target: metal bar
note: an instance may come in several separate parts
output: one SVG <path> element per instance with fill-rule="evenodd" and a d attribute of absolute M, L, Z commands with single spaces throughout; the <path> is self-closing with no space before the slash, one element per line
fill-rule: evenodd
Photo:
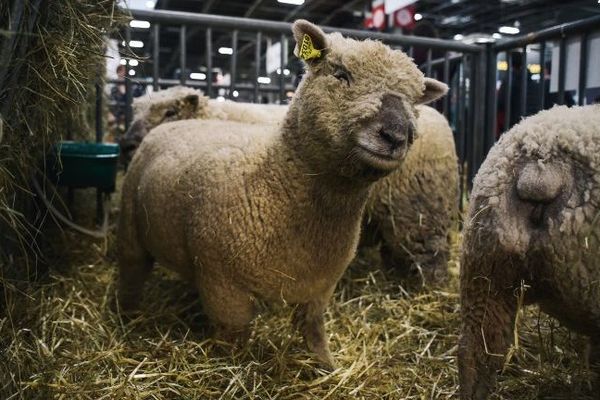
<path fill-rule="evenodd" d="M 566 38 L 564 37 L 560 38 L 559 50 L 559 58 L 558 81 L 558 104 L 562 105 L 565 101 L 565 92 L 566 70 Z"/>
<path fill-rule="evenodd" d="M 232 42 L 231 44 L 233 52 L 231 58 L 231 69 L 230 73 L 231 77 L 230 82 L 229 97 L 233 99 L 233 93 L 235 89 L 236 78 L 237 72 L 237 56 L 238 34 L 238 30 L 233 30 L 232 35 Z"/>
<path fill-rule="evenodd" d="M 284 73 L 285 63 L 287 44 L 287 38 L 283 33 L 280 38 L 281 47 L 280 56 L 280 63 L 279 86 L 279 95 L 280 103 L 282 104 L 286 101 L 285 88 L 285 77 Z"/>
<path fill-rule="evenodd" d="M 408 56 L 411 58 L 413 58 L 414 52 L 414 46 L 410 45 L 412 46 L 409 46 L 408 51 Z"/>
<path fill-rule="evenodd" d="M 207 27 L 206 32 L 206 64 L 207 68 L 206 79 L 206 92 L 208 97 L 210 98 L 212 94 L 212 83 L 213 79 L 212 74 L 212 29 Z"/>
<path fill-rule="evenodd" d="M 160 24 L 156 23 L 153 27 L 153 70 L 153 87 L 154 91 L 158 91 L 160 88 L 158 84 L 159 74 L 159 61 L 160 47 L 159 49 L 160 43 Z"/>
<path fill-rule="evenodd" d="M 494 49 L 498 52 L 520 47 L 530 44 L 558 38 L 562 36 L 573 34 L 596 28 L 600 25 L 600 15 L 596 15 L 596 16 L 573 22 L 550 27 L 541 31 L 532 33 L 513 39 L 502 42 L 494 45 Z"/>
<path fill-rule="evenodd" d="M 471 55 L 469 58 L 469 81 L 468 102 L 469 102 L 466 116 L 467 126 L 465 145 L 465 156 L 467 167 L 466 176 L 467 174 L 467 190 L 471 191 L 473 178 L 475 174 L 474 167 L 475 162 L 474 155 L 474 147 L 473 140 L 475 136 L 475 78 L 475 56 Z"/>
<path fill-rule="evenodd" d="M 157 23 L 200 25 L 207 27 L 217 28 L 260 31 L 274 33 L 289 33 L 293 24 L 289 23 L 266 20 L 192 13 L 167 10 L 130 10 L 131 15 L 135 18 Z M 344 35 L 359 39 L 377 39 L 391 44 L 420 46 L 452 51 L 475 53 L 479 51 L 479 46 L 456 41 L 385 33 L 330 27 L 320 27 L 326 32 L 338 32 Z"/>
<path fill-rule="evenodd" d="M 159 78 L 159 85 L 162 87 L 167 87 L 176 86 L 181 84 L 179 79 L 173 79 Z M 254 84 L 251 82 L 240 82 L 236 84 L 236 90 L 254 92 Z M 206 81 L 191 80 L 187 80 L 184 85 L 199 88 L 205 88 L 208 86 Z M 279 84 L 272 84 L 266 85 L 260 85 L 260 92 L 279 92 Z M 229 89 L 231 85 L 213 84 L 211 88 L 224 89 Z M 107 79 L 106 83 L 123 83 L 127 80 Z M 290 83 L 286 83 L 285 90 L 295 90 L 294 86 Z"/>
<path fill-rule="evenodd" d="M 511 112 L 512 78 L 512 55 L 510 51 L 507 51 L 506 54 L 507 65 L 506 78 L 504 105 L 504 124 L 503 131 L 506 132 L 510 127 L 511 116 Z"/>
<path fill-rule="evenodd" d="M 430 77 L 432 73 L 432 67 L 431 63 L 432 59 L 432 50 L 430 47 L 427 51 L 426 71 L 426 76 Z"/>
<path fill-rule="evenodd" d="M 458 95 L 458 127 L 457 153 L 462 167 L 466 160 L 465 144 L 466 136 L 466 126 L 465 113 L 467 97 L 466 96 L 466 72 L 467 56 L 463 54 L 460 69 L 459 83 L 460 87 L 460 91 Z"/>
<path fill-rule="evenodd" d="M 450 72 L 449 53 L 445 51 L 443 75 L 443 82 L 450 86 Z M 448 118 L 449 109 L 450 105 L 450 96 L 448 95 L 443 98 L 443 113 L 446 118 Z"/>
<path fill-rule="evenodd" d="M 260 103 L 258 77 L 260 76 L 261 62 L 261 52 L 262 36 L 262 32 L 258 31 L 256 35 L 255 58 L 255 73 L 253 82 L 254 86 L 254 103 Z"/>
<path fill-rule="evenodd" d="M 183 86 L 187 80 L 186 67 L 186 32 L 187 28 L 186 25 L 181 25 L 180 28 L 180 72 L 181 70 L 180 77 L 180 81 Z"/>
<path fill-rule="evenodd" d="M 580 58 L 579 72 L 578 93 L 578 105 L 583 106 L 585 103 L 585 98 L 587 75 L 588 53 L 588 34 L 584 33 L 581 37 Z"/>
<path fill-rule="evenodd" d="M 486 90 L 486 53 L 484 48 L 480 53 L 472 58 L 474 66 L 473 70 L 473 106 L 472 110 L 473 128 L 473 150 L 472 163 L 470 163 L 470 173 L 469 182 L 472 184 L 473 179 L 483 161 L 483 154 L 485 131 L 485 112 Z"/>
<path fill-rule="evenodd" d="M 527 47 L 525 46 L 522 50 L 522 61 L 520 73 L 521 73 L 520 88 L 520 102 L 519 117 L 526 116 L 527 104 L 527 87 L 528 77 L 527 70 L 528 72 L 527 65 Z"/>
<path fill-rule="evenodd" d="M 482 156 L 485 157 L 494 144 L 496 139 L 497 122 L 497 100 L 496 91 L 497 69 L 497 54 L 489 43 L 486 47 L 486 58 L 487 64 L 485 68 L 487 74 L 485 79 L 486 83 L 486 98 L 485 113 L 486 117 L 485 126 L 485 132 L 483 152 Z"/>
<path fill-rule="evenodd" d="M 125 93 L 126 97 L 125 112 L 125 130 L 128 130 L 131 124 L 132 118 L 132 98 L 133 98 L 132 94 L 131 79 L 127 76 L 127 72 L 126 70 L 125 81 Z M 130 49 L 129 45 L 131 40 L 131 31 L 128 24 L 125 29 L 125 36 L 126 40 L 127 48 Z M 127 66 L 130 64 L 127 60 Z"/>
<path fill-rule="evenodd" d="M 546 89 L 545 70 L 545 62 L 546 42 L 541 42 L 540 45 L 540 62 L 539 60 L 541 70 L 540 73 L 540 82 L 539 101 L 539 105 L 540 105 L 539 109 L 541 110 L 545 109 L 545 93 Z"/>

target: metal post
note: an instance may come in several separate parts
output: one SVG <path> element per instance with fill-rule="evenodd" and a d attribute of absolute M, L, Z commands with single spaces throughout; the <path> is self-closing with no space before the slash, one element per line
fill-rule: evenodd
<path fill-rule="evenodd" d="M 230 84 L 229 97 L 233 99 L 233 93 L 235 89 L 235 85 L 237 72 L 237 55 L 238 34 L 238 30 L 234 30 L 232 34 L 232 46 L 233 52 L 231 57 L 231 61 L 230 74 L 231 75 Z"/>
<path fill-rule="evenodd" d="M 558 82 L 558 104 L 562 105 L 565 101 L 565 92 L 566 70 L 566 39 L 563 35 L 560 40 L 559 49 L 559 59 Z"/>
<path fill-rule="evenodd" d="M 125 130 L 128 130 L 131 124 L 132 118 L 132 94 L 131 79 L 127 76 L 128 72 L 127 70 L 124 78 L 125 82 L 126 105 L 125 103 Z M 127 49 L 130 51 L 131 31 L 128 24 L 125 29 L 125 33 Z M 129 66 L 129 62 L 127 60 L 127 66 Z"/>
<path fill-rule="evenodd" d="M 541 67 L 540 76 L 540 90 L 539 97 L 540 110 L 545 109 L 545 92 L 546 88 L 545 71 L 545 62 L 546 42 L 540 42 L 540 69 Z"/>
<path fill-rule="evenodd" d="M 495 143 L 496 138 L 497 122 L 496 124 L 497 116 L 496 85 L 497 75 L 497 55 L 490 43 L 486 47 L 486 58 L 485 77 L 486 89 L 485 118 L 485 133 L 482 157 L 484 159 L 488 152 Z"/>
<path fill-rule="evenodd" d="M 180 81 L 181 85 L 185 85 L 187 80 L 186 67 L 186 51 L 187 53 L 186 44 L 186 32 L 187 28 L 186 25 L 181 25 L 180 30 Z"/>
<path fill-rule="evenodd" d="M 580 61 L 579 71 L 578 94 L 578 105 L 583 106 L 585 103 L 585 98 L 587 75 L 588 53 L 588 34 L 586 33 L 581 36 Z"/>
<path fill-rule="evenodd" d="M 279 87 L 279 95 L 280 103 L 282 104 L 286 101 L 285 88 L 285 77 L 284 73 L 286 52 L 287 46 L 287 39 L 284 33 L 283 35 L 282 33 L 280 41 L 281 45 L 280 60 L 280 64 Z"/>
<path fill-rule="evenodd" d="M 103 139 L 103 129 L 102 108 L 103 86 L 100 80 L 100 72 L 98 78 L 95 85 L 95 95 L 96 99 L 95 106 L 95 134 L 97 143 L 102 143 Z M 98 187 L 96 190 L 96 219 L 98 224 L 100 224 L 102 220 L 104 212 L 103 207 L 102 196 L 102 192 Z"/>
<path fill-rule="evenodd" d="M 527 64 L 527 46 L 524 46 L 522 50 L 522 62 L 521 69 L 520 74 L 521 72 L 520 91 L 520 116 L 522 117 L 527 115 L 527 88 L 528 76 L 527 71 L 528 73 Z"/>
<path fill-rule="evenodd" d="M 446 84 L 450 86 L 450 72 L 449 57 L 449 53 L 445 51 L 444 60 L 443 79 Z M 446 118 L 448 118 L 449 109 L 450 105 L 450 96 L 448 95 L 443 98 L 443 113 Z"/>
<path fill-rule="evenodd" d="M 261 62 L 261 52 L 262 34 L 259 30 L 256 35 L 255 59 L 255 74 L 253 83 L 254 85 L 254 103 L 260 103 L 258 77 L 260 76 Z"/>
<path fill-rule="evenodd" d="M 428 47 L 427 54 L 426 75 L 428 77 L 430 77 L 432 73 L 432 67 L 431 63 L 432 59 L 432 49 Z"/>
<path fill-rule="evenodd" d="M 505 133 L 511 126 L 511 115 L 512 83 L 512 55 L 509 49 L 506 53 L 507 69 L 506 74 L 506 78 L 504 106 L 504 113 L 505 111 L 504 120 L 504 125 L 503 129 Z"/>
<path fill-rule="evenodd" d="M 153 87 L 154 91 L 158 91 L 160 89 L 158 81 L 159 81 L 159 62 L 160 48 L 159 50 L 160 42 L 160 24 L 156 23 L 153 27 L 153 36 L 154 34 L 153 41 Z"/>
<path fill-rule="evenodd" d="M 206 32 L 206 62 L 207 70 L 206 77 L 207 81 L 206 90 L 207 96 L 210 98 L 212 95 L 212 79 L 213 81 L 212 74 L 212 29 L 207 27 Z"/>

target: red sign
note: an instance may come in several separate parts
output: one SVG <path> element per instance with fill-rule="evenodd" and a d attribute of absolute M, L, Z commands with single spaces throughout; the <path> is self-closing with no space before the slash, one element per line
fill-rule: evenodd
<path fill-rule="evenodd" d="M 402 28 L 406 30 L 411 30 L 414 28 L 415 24 L 414 16 L 415 12 L 415 6 L 409 6 L 399 10 L 394 13 L 394 26 Z"/>
<path fill-rule="evenodd" d="M 382 3 L 372 8 L 372 27 L 375 29 L 379 30 L 383 30 L 386 26 L 386 17 L 384 9 L 384 4 Z"/>

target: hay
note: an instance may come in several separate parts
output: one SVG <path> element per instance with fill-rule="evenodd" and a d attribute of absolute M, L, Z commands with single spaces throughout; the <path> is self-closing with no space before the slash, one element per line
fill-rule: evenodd
<path fill-rule="evenodd" d="M 2 125 L 0 144 L 0 270 L 0 280 L 8 276 L 22 279 L 29 274 L 18 269 L 27 269 L 40 253 L 37 243 L 40 236 L 39 228 L 45 218 L 44 211 L 38 209 L 28 188 L 31 175 L 43 165 L 43 159 L 52 145 L 70 133 L 77 139 L 89 139 L 94 136 L 90 127 L 91 103 L 95 80 L 102 75 L 104 66 L 104 35 L 116 28 L 123 19 L 115 7 L 115 0 L 81 1 L 77 0 L 44 1 L 36 0 L 0 1 L 0 118 Z"/>
<path fill-rule="evenodd" d="M 264 307 L 253 325 L 253 335 L 248 346 L 236 351 L 216 343 L 207 337 L 206 320 L 193 290 L 168 271 L 158 267 L 147 284 L 142 312 L 132 320 L 126 320 L 112 308 L 115 273 L 114 263 L 104 255 L 106 249 L 99 247 L 90 252 L 88 247 L 76 266 L 55 268 L 48 281 L 15 297 L 7 317 L 0 320 L 0 339 L 3 349 L 0 373 L 0 398 L 41 399 L 55 398 L 74 399 L 193 399 L 448 399 L 457 397 L 456 343 L 459 326 L 456 261 L 452 262 L 451 281 L 447 286 L 433 290 L 408 293 L 399 283 L 395 272 L 378 269 L 374 250 L 361 255 L 340 283 L 327 316 L 327 326 L 334 355 L 340 367 L 331 374 L 319 369 L 290 325 L 291 307 Z M 520 345 L 500 381 L 501 395 L 495 399 L 583 399 L 591 395 L 587 375 L 576 350 L 584 343 L 532 308 L 521 317 Z M 82 246 L 74 245 L 73 250 L 82 251 Z"/>

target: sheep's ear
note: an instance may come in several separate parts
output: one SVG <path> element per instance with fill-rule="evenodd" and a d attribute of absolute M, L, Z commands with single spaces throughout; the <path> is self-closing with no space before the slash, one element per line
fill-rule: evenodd
<path fill-rule="evenodd" d="M 448 87 L 446 84 L 434 79 L 430 78 L 424 78 L 425 88 L 422 97 L 416 102 L 419 104 L 426 104 L 431 102 L 445 95 L 448 91 Z"/>
<path fill-rule="evenodd" d="M 198 107 L 199 101 L 199 96 L 195 94 L 191 94 L 186 96 L 185 95 L 184 102 L 190 104 L 194 109 Z"/>
<path fill-rule="evenodd" d="M 294 22 L 292 30 L 296 43 L 294 54 L 309 64 L 317 62 L 321 60 L 325 57 L 328 42 L 325 33 L 317 26 L 305 20 L 300 19 Z"/>

